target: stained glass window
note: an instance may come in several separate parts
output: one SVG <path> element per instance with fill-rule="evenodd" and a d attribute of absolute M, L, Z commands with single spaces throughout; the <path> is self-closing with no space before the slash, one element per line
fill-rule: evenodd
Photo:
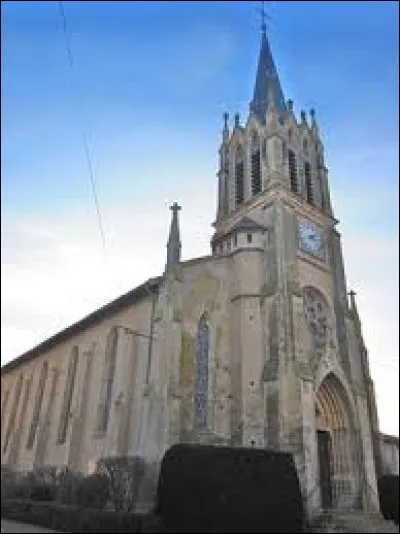
<path fill-rule="evenodd" d="M 198 324 L 197 343 L 196 366 L 195 389 L 195 427 L 199 428 L 207 426 L 207 408 L 208 398 L 209 376 L 208 366 L 209 364 L 209 352 L 210 336 L 209 327 L 207 323 L 207 318 L 204 313 Z"/>
<path fill-rule="evenodd" d="M 42 366 L 41 373 L 38 384 L 37 389 L 36 398 L 32 420 L 28 436 L 27 445 L 27 449 L 32 449 L 34 444 L 35 439 L 39 423 L 39 421 L 42 405 L 44 393 L 48 372 L 48 364 L 46 360 Z"/>
<path fill-rule="evenodd" d="M 116 363 L 117 338 L 118 334 L 117 328 L 113 328 L 108 336 L 105 355 L 105 361 L 102 378 L 98 407 L 97 422 L 97 432 L 101 433 L 105 433 L 107 430 L 109 419 L 111 406 L 112 394 Z"/>
<path fill-rule="evenodd" d="M 64 393 L 63 403 L 61 409 L 60 420 L 57 439 L 57 443 L 61 444 L 65 442 L 66 438 L 69 421 L 69 417 L 73 394 L 77 368 L 78 358 L 78 347 L 74 346 L 70 357 L 68 371 Z"/>

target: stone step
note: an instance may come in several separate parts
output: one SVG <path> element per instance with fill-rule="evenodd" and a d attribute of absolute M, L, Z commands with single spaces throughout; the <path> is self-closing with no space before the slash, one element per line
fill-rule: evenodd
<path fill-rule="evenodd" d="M 346 511 L 331 511 L 327 512 L 323 512 L 313 521 L 312 532 L 337 532 L 348 533 L 352 532 L 361 533 L 369 532 L 380 533 L 399 533 L 399 527 L 391 521 L 385 520 L 382 515 L 376 512 Z"/>

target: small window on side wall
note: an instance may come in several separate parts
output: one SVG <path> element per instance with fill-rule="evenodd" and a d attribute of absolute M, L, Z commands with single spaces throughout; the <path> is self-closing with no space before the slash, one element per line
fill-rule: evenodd
<path fill-rule="evenodd" d="M 234 245 L 236 248 L 237 244 L 237 236 L 235 233 L 233 240 Z"/>
<path fill-rule="evenodd" d="M 249 244 L 252 243 L 252 237 L 253 237 L 251 233 L 248 233 L 247 236 L 247 241 Z"/>

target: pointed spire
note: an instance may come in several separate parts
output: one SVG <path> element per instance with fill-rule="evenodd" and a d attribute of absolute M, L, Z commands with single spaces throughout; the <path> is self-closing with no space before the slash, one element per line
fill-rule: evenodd
<path fill-rule="evenodd" d="M 310 111 L 311 123 L 311 129 L 316 136 L 320 135 L 319 134 L 319 130 L 318 125 L 316 119 L 315 109 L 312 108 Z"/>
<path fill-rule="evenodd" d="M 257 72 L 254 90 L 253 98 L 250 104 L 250 111 L 257 115 L 260 120 L 264 123 L 267 110 L 270 106 L 269 101 L 269 95 L 272 91 L 274 106 L 279 115 L 283 115 L 286 109 L 284 96 L 273 59 L 266 33 L 265 17 L 266 17 L 264 6 L 261 11 L 262 16 L 261 33 L 261 44 Z"/>
<path fill-rule="evenodd" d="M 350 308 L 349 306 L 350 311 L 353 315 L 357 323 L 359 327 L 360 325 L 360 320 L 358 311 L 355 298 L 356 294 L 357 293 L 353 290 L 349 290 L 348 294 L 350 298 Z"/>
<path fill-rule="evenodd" d="M 348 293 L 348 294 L 350 298 L 350 309 L 354 311 L 357 311 L 357 308 L 355 298 L 356 293 L 354 290 L 350 290 Z"/>
<path fill-rule="evenodd" d="M 222 134 L 223 141 L 227 141 L 229 138 L 229 124 L 228 126 L 229 115 L 226 111 L 223 115 L 223 120 L 224 122 Z"/>
<path fill-rule="evenodd" d="M 168 271 L 175 265 L 180 262 L 181 248 L 180 234 L 179 229 L 178 212 L 182 208 L 175 202 L 170 208 L 172 212 L 172 217 L 169 236 L 167 246 L 167 256 L 166 271 Z"/>

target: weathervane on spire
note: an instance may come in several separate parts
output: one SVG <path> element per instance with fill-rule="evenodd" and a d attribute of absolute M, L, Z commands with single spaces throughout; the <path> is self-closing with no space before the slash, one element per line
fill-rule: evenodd
<path fill-rule="evenodd" d="M 269 17 L 266 12 L 265 7 L 265 2 L 263 1 L 261 1 L 261 9 L 259 10 L 261 17 L 261 28 L 262 34 L 266 35 L 266 28 L 267 30 L 266 21 Z"/>

